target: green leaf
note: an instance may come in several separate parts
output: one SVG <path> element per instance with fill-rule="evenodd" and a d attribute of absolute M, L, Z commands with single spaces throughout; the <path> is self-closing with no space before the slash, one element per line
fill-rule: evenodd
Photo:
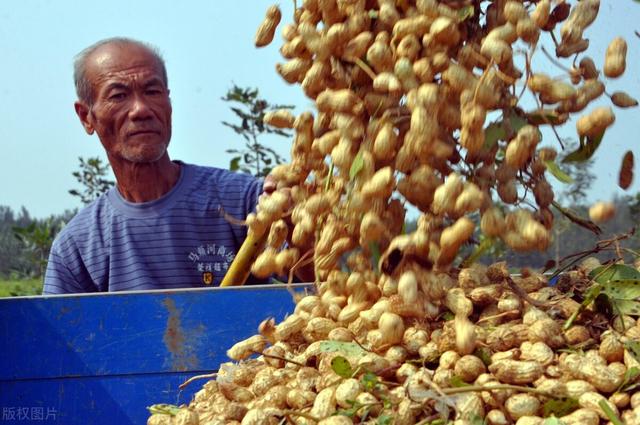
<path fill-rule="evenodd" d="M 606 294 L 614 300 L 634 300 L 640 297 L 640 279 L 623 279 L 621 280 L 610 280 L 607 282 L 602 282 L 602 292 Z"/>
<path fill-rule="evenodd" d="M 229 167 L 230 171 L 236 171 L 239 169 L 239 165 L 241 158 L 242 157 L 235 157 L 230 161 L 230 165 Z"/>
<path fill-rule="evenodd" d="M 442 319 L 446 321 L 450 321 L 454 319 L 454 317 L 455 317 L 453 313 L 449 311 L 446 311 L 446 312 L 442 314 Z"/>
<path fill-rule="evenodd" d="M 523 127 L 528 124 L 528 121 L 524 118 L 512 111 L 509 115 L 508 122 L 508 127 L 505 123 L 504 119 L 499 121 L 495 121 L 489 124 L 485 129 L 485 141 L 483 147 L 485 149 L 491 149 L 495 143 L 500 140 L 505 140 L 516 133 Z M 510 129 L 510 133 L 506 132 Z"/>
<path fill-rule="evenodd" d="M 613 300 L 612 302 L 614 309 L 618 314 L 625 315 L 636 316 L 640 316 L 640 301 L 630 300 Z"/>
<path fill-rule="evenodd" d="M 611 264 L 613 265 L 598 266 L 589 273 L 589 277 L 599 283 L 606 283 L 613 280 L 633 280 L 637 279 L 640 280 L 640 272 L 634 268 L 623 264 Z"/>
<path fill-rule="evenodd" d="M 543 423 L 543 425 L 566 425 L 561 420 L 554 416 L 553 416 L 545 419 L 545 420 Z"/>
<path fill-rule="evenodd" d="M 566 156 L 562 161 L 563 163 L 576 162 L 583 162 L 591 158 L 599 146 L 601 142 L 604 135 L 604 131 L 602 134 L 597 137 L 593 138 L 587 137 L 585 143 L 581 143 L 580 147 L 575 151 Z"/>
<path fill-rule="evenodd" d="M 393 416 L 392 416 L 384 414 L 379 416 L 376 422 L 376 425 L 391 425 L 393 422 Z"/>
<path fill-rule="evenodd" d="M 378 383 L 378 377 L 375 373 L 371 372 L 367 372 L 361 377 L 360 381 L 366 391 L 373 391 Z"/>
<path fill-rule="evenodd" d="M 353 375 L 353 370 L 348 360 L 344 357 L 340 356 L 337 356 L 331 360 L 331 366 L 334 372 L 338 375 L 344 378 L 349 378 Z"/>
<path fill-rule="evenodd" d="M 567 120 L 564 118 L 554 110 L 546 109 L 539 109 L 534 111 L 529 112 L 526 116 L 527 120 L 530 124 L 535 126 L 546 125 L 558 125 L 562 124 Z"/>
<path fill-rule="evenodd" d="M 629 340 L 624 343 L 625 347 L 631 355 L 636 361 L 640 362 L 640 342 L 638 341 Z"/>
<path fill-rule="evenodd" d="M 550 399 L 544 403 L 543 408 L 543 416 L 546 417 L 553 416 L 557 416 L 561 417 L 569 414 L 576 410 L 580 407 L 578 401 L 573 398 L 560 398 L 556 399 Z"/>
<path fill-rule="evenodd" d="M 369 245 L 369 249 L 371 256 L 371 260 L 375 268 L 377 269 L 381 255 L 380 249 L 378 243 L 376 242 L 370 242 Z"/>
<path fill-rule="evenodd" d="M 506 136 L 506 132 L 502 125 L 502 121 L 490 123 L 485 129 L 485 140 L 483 148 L 487 150 L 491 149 L 499 140 L 505 140 Z"/>
<path fill-rule="evenodd" d="M 598 404 L 598 406 L 602 409 L 609 420 L 615 425 L 625 425 L 610 407 L 607 402 L 606 400 L 600 400 Z"/>
<path fill-rule="evenodd" d="M 492 238 L 487 237 L 482 240 L 475 248 L 473 252 L 462 262 L 461 267 L 470 267 L 474 263 L 487 252 L 491 249 L 496 242 L 496 240 Z"/>
<path fill-rule="evenodd" d="M 180 410 L 179 407 L 171 404 L 155 404 L 147 407 L 147 408 L 151 414 L 165 414 L 175 416 L 178 412 Z"/>
<path fill-rule="evenodd" d="M 341 409 L 336 412 L 337 415 L 351 417 L 355 416 L 357 412 L 362 406 L 362 404 L 358 402 L 352 400 L 348 400 L 348 401 L 351 405 L 352 406 L 347 409 Z"/>
<path fill-rule="evenodd" d="M 487 423 L 485 419 L 484 419 L 480 416 L 474 413 L 472 413 L 469 418 L 469 421 L 471 425 L 486 425 Z"/>
<path fill-rule="evenodd" d="M 474 6 L 472 5 L 468 5 L 463 7 L 458 10 L 458 21 L 461 22 L 465 21 L 465 20 L 474 16 L 474 11 L 475 13 Z"/>
<path fill-rule="evenodd" d="M 347 357 L 353 357 L 358 358 L 363 356 L 367 353 L 364 349 L 357 344 L 352 342 L 330 341 L 322 341 L 320 344 L 320 351 L 325 352 L 334 352 L 339 353 Z"/>
<path fill-rule="evenodd" d="M 546 166 L 548 171 L 558 180 L 563 183 L 572 183 L 573 179 L 563 171 L 559 167 L 553 160 L 548 160 L 543 162 Z"/>
<path fill-rule="evenodd" d="M 489 348 L 485 347 L 479 347 L 474 351 L 473 355 L 474 355 L 482 360 L 485 365 L 485 366 L 489 366 L 491 363 L 491 351 Z"/>
<path fill-rule="evenodd" d="M 618 391 L 623 392 L 631 391 L 631 389 L 635 389 L 640 383 L 640 382 L 636 382 L 638 377 L 640 377 L 640 368 L 636 367 L 630 367 L 625 373 L 623 381 L 618 390 Z"/>
<path fill-rule="evenodd" d="M 457 375 L 455 375 L 451 377 L 450 381 L 450 385 L 453 387 L 465 387 L 471 385 L 462 380 L 464 379 Z"/>
<path fill-rule="evenodd" d="M 364 161 L 363 156 L 361 150 L 356 156 L 353 161 L 350 168 L 349 175 L 350 180 L 353 180 L 362 169 L 363 169 L 364 165 Z"/>

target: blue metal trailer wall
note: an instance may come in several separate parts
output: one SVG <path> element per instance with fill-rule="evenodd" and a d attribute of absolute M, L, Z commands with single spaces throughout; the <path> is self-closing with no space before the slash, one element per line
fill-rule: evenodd
<path fill-rule="evenodd" d="M 205 381 L 196 381 L 180 392 L 178 386 L 191 376 L 214 372 L 222 362 L 228 361 L 225 352 L 234 343 L 256 333 L 258 324 L 269 315 L 279 320 L 294 309 L 293 299 L 284 285 L 255 287 L 221 288 L 113 294 L 10 298 L 0 300 L 0 424 L 10 423 L 93 424 L 144 424 L 148 415 L 146 406 L 157 403 L 186 404 Z"/>

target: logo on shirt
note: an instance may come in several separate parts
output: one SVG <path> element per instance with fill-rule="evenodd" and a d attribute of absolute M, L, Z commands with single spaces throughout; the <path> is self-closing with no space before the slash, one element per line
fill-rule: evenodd
<path fill-rule="evenodd" d="M 209 285 L 213 283 L 216 275 L 224 275 L 235 258 L 235 253 L 223 245 L 213 244 L 202 244 L 197 247 L 188 254 L 188 259 L 194 264 L 197 271 L 202 276 L 202 283 Z"/>

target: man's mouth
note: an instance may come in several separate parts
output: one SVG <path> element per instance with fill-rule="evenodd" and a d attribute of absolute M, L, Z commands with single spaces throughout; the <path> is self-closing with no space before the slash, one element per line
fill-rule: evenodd
<path fill-rule="evenodd" d="M 128 136 L 146 135 L 149 134 L 158 134 L 158 132 L 154 130 L 137 130 L 128 133 Z"/>

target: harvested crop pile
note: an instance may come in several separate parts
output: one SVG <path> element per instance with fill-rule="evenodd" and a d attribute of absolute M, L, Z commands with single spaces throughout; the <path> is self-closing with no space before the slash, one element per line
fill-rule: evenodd
<path fill-rule="evenodd" d="M 317 114 L 275 111 L 263 117 L 266 124 L 295 130 L 290 163 L 273 169 L 279 190 L 263 199 L 246 221 L 252 238 L 266 237 L 266 246 L 251 267 L 255 276 L 283 275 L 312 263 L 318 292 L 299 299 L 295 311 L 280 324 L 265 319 L 258 334 L 231 347 L 227 355 L 238 363 L 223 364 L 216 380 L 207 382 L 189 406 L 151 416 L 148 424 L 446 424 L 586 424 L 613 423 L 640 424 L 640 395 L 636 391 L 640 374 L 638 275 L 633 268 L 619 265 L 598 266 L 591 261 L 563 277 L 563 287 L 575 288 L 570 295 L 550 286 L 543 275 L 525 270 L 520 277 L 511 277 L 505 264 L 474 265 L 472 255 L 460 266 L 459 250 L 471 242 L 481 249 L 498 239 L 515 251 L 546 250 L 551 240 L 554 194 L 545 172 L 560 175 L 554 148 L 541 146 L 541 128 L 559 126 L 575 114 L 581 146 L 567 158 L 588 159 L 615 118 L 611 107 L 586 108 L 606 91 L 594 61 L 583 54 L 589 44 L 583 33 L 597 16 L 599 0 L 581 0 L 572 7 L 565 1 L 305 0 L 282 30 L 284 62 L 275 68 L 288 83 L 299 84 L 317 106 Z M 557 58 L 576 57 L 565 80 L 534 71 L 532 61 L 540 36 L 554 33 Z M 626 42 L 616 37 L 604 57 L 604 74 L 613 79 L 625 71 Z M 256 36 L 257 46 L 268 44 L 282 15 L 271 6 Z M 403 224 L 408 203 L 421 211 L 416 231 L 404 235 Z M 633 107 L 635 100 L 621 91 L 613 105 Z M 529 112 L 520 104 L 524 94 L 534 97 L 537 107 Z M 601 221 L 614 214 L 597 208 L 591 215 Z M 593 222 L 570 215 L 572 220 L 597 231 Z"/>

